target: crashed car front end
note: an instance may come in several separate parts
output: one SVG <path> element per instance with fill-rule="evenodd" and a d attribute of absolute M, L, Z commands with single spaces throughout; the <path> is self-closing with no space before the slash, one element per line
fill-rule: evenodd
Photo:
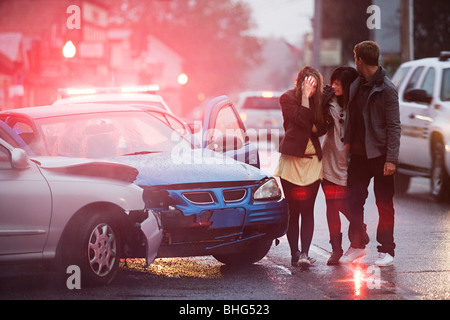
<path fill-rule="evenodd" d="M 273 240 L 284 235 L 286 231 L 288 219 L 287 204 L 274 178 L 266 177 L 260 180 L 252 181 L 235 181 L 211 183 L 198 183 L 144 187 L 144 198 L 147 207 L 160 213 L 164 231 L 164 235 L 159 252 L 158 257 L 170 257 L 231 254 L 252 243 L 258 243 L 265 242 L 270 244 Z"/>

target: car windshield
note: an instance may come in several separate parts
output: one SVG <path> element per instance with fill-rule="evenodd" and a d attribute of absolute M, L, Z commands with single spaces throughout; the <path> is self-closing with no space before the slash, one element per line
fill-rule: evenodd
<path fill-rule="evenodd" d="M 443 70 L 443 75 L 441 91 L 441 100 L 444 101 L 450 101 L 450 68 L 447 68 Z"/>
<path fill-rule="evenodd" d="M 190 143 L 183 139 L 179 134 L 164 123 L 148 113 L 126 111 L 128 112 L 109 112 L 69 115 L 39 119 L 36 122 L 44 137 L 47 155 L 56 156 L 97 158 L 105 158 L 138 154 L 161 152 L 169 152 L 177 145 L 181 143 L 191 147 Z"/>
<path fill-rule="evenodd" d="M 242 105 L 242 109 L 279 109 L 278 98 L 276 97 L 271 98 L 257 97 L 247 97 Z"/>

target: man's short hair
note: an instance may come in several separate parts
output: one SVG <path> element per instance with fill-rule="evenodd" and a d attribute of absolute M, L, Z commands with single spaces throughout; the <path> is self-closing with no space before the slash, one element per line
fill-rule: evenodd
<path fill-rule="evenodd" d="M 376 42 L 372 41 L 364 41 L 359 43 L 354 46 L 354 51 L 356 55 L 357 58 L 361 58 L 364 62 L 365 63 L 370 66 L 378 66 L 379 56 L 380 52 L 379 47 Z"/>

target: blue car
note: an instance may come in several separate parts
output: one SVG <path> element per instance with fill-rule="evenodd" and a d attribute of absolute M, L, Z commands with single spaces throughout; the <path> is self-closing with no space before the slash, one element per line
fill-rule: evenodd
<path fill-rule="evenodd" d="M 267 254 L 274 240 L 284 235 L 287 229 L 288 215 L 287 204 L 276 180 L 259 169 L 259 156 L 256 148 L 248 139 L 245 128 L 234 106 L 225 95 L 211 101 L 206 110 L 201 132 L 193 134 L 182 120 L 160 108 L 142 107 L 137 105 L 85 104 L 38 107 L 9 110 L 0 113 L 0 119 L 22 138 L 35 155 L 104 159 L 121 163 L 137 168 L 139 172 L 134 182 L 144 189 L 143 196 L 147 208 L 160 212 L 163 230 L 163 237 L 157 257 L 178 257 L 212 255 L 221 262 L 228 264 L 247 264 L 257 262 Z"/>

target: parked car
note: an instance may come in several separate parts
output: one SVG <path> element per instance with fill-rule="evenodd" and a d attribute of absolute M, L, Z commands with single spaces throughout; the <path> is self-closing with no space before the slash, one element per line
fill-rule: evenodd
<path fill-rule="evenodd" d="M 398 89 L 402 130 L 399 159 L 398 172 L 396 178 L 396 187 L 398 192 L 406 192 L 409 186 L 410 177 L 421 176 L 430 178 L 431 193 L 439 202 L 450 198 L 450 77 L 450 52 L 442 52 L 439 58 L 427 58 L 403 63 L 396 72 L 392 79 Z"/>
<path fill-rule="evenodd" d="M 283 120 L 281 109 L 279 105 L 279 99 L 283 92 L 271 91 L 247 91 L 240 93 L 237 104 L 240 114 L 240 116 L 253 140 L 257 138 L 264 140 L 281 140 L 284 135 Z"/>
<path fill-rule="evenodd" d="M 287 205 L 276 180 L 259 170 L 259 158 L 245 134 L 245 129 L 231 101 L 223 96 L 212 100 L 206 109 L 202 138 L 202 148 L 194 148 L 189 136 L 182 136 L 149 109 L 145 111 L 135 106 L 90 104 L 26 108 L 0 112 L 0 119 L 4 121 L 25 140 L 30 148 L 39 155 L 82 157 L 111 160 L 132 166 L 140 170 L 134 182 L 144 189 L 144 199 L 147 207 L 161 214 L 164 236 L 157 257 L 170 257 L 212 255 L 224 263 L 253 263 L 263 258 L 269 250 L 273 240 L 285 234 L 288 220 Z"/>
<path fill-rule="evenodd" d="M 161 221 L 158 213 L 145 209 L 143 198 L 143 190 L 133 183 L 138 173 L 135 168 L 122 164 L 97 160 L 66 158 L 29 156 L 24 150 L 13 146 L 24 142 L 19 138 L 0 128 L 0 263 L 51 262 L 65 274 L 67 266 L 76 265 L 81 269 L 81 279 L 84 284 L 108 284 L 113 280 L 118 270 L 120 258 L 133 257 L 146 258 L 149 264 L 155 259 L 162 239 Z"/>
<path fill-rule="evenodd" d="M 142 86 L 108 87 L 76 88 L 62 88 L 58 90 L 59 99 L 54 102 L 53 105 L 67 105 L 80 104 L 103 103 L 119 105 L 132 105 L 151 112 L 169 125 L 181 135 L 186 136 L 191 135 L 193 130 L 189 126 L 194 127 L 194 123 L 188 123 L 174 115 L 170 108 L 161 96 L 156 94 L 159 89 L 158 85 L 144 85 Z M 192 142 L 196 147 L 200 147 L 200 140 L 192 138 Z"/>
<path fill-rule="evenodd" d="M 58 90 L 58 99 L 52 104 L 57 105 L 75 104 L 94 103 L 127 104 L 133 104 L 145 106 L 150 105 L 153 107 L 157 107 L 166 111 L 172 113 L 170 108 L 161 96 L 157 94 L 159 87 L 158 85 L 143 85 L 141 86 L 106 87 L 69 88 L 62 88 Z"/>

